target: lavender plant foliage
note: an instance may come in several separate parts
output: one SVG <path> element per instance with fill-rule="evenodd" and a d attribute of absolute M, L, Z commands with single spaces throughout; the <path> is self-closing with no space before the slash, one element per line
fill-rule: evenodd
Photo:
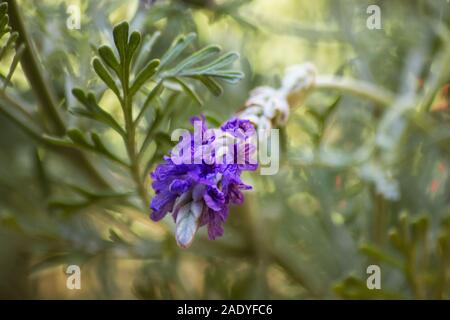
<path fill-rule="evenodd" d="M 243 191 L 253 188 L 241 181 L 241 173 L 246 170 L 252 171 L 257 169 L 257 163 L 253 158 L 256 148 L 255 144 L 256 130 L 249 121 L 236 118 L 230 120 L 217 129 L 208 129 L 204 117 L 195 117 L 190 120 L 194 127 L 194 132 L 184 136 L 172 151 L 170 156 L 164 157 L 164 163 L 159 164 L 151 175 L 153 181 L 152 186 L 155 191 L 155 195 L 151 202 L 151 219 L 158 222 L 170 212 L 176 224 L 176 236 L 177 242 L 182 248 L 190 245 L 197 230 L 201 226 L 207 226 L 209 239 L 212 240 L 223 235 L 223 224 L 228 217 L 230 204 L 240 204 L 244 202 Z"/>

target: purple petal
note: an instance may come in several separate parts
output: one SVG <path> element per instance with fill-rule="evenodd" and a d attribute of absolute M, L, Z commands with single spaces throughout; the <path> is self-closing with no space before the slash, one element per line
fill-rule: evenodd
<path fill-rule="evenodd" d="M 174 179 L 170 185 L 169 187 L 169 191 L 179 194 L 185 193 L 189 188 L 191 183 L 189 181 L 178 179 Z"/>
<path fill-rule="evenodd" d="M 204 198 L 206 205 L 210 208 L 215 211 L 220 211 L 225 203 L 225 196 L 218 188 L 214 186 L 211 186 L 207 188 L 207 192 L 205 193 Z"/>
<path fill-rule="evenodd" d="M 177 196 L 171 193 L 160 193 L 154 196 L 151 202 L 151 208 L 153 211 L 150 216 L 152 220 L 157 221 L 161 220 L 166 214 L 172 210 L 174 202 Z"/>

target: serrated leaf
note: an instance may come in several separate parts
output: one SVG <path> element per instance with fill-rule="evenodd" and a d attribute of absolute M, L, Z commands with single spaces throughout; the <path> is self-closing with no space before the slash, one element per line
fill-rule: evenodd
<path fill-rule="evenodd" d="M 118 88 L 109 72 L 107 70 L 98 58 L 94 58 L 92 64 L 96 73 L 111 90 L 119 97 L 120 97 L 120 93 Z"/>
<path fill-rule="evenodd" d="M 130 90 L 130 94 L 131 96 L 135 94 L 148 79 L 149 79 L 155 74 L 160 62 L 158 59 L 153 59 L 155 60 L 150 61 L 137 76 Z"/>

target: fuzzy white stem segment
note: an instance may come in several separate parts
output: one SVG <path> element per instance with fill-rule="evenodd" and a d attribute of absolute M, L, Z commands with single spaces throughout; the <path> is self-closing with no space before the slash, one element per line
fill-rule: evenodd
<path fill-rule="evenodd" d="M 289 116 L 290 110 L 301 104 L 313 88 L 315 83 L 316 73 L 316 69 L 313 64 L 309 63 L 299 65 L 295 65 L 287 69 L 280 88 L 262 87 L 257 88 L 252 91 L 243 111 L 238 114 L 238 118 L 250 120 L 257 128 L 262 130 L 280 127 L 285 125 Z"/>

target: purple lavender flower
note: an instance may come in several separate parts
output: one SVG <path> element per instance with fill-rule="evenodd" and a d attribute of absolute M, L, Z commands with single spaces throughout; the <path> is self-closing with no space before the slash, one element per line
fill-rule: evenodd
<path fill-rule="evenodd" d="M 248 121 L 235 118 L 227 122 L 219 129 L 208 129 L 203 117 L 201 118 L 193 118 L 191 121 L 195 128 L 200 128 L 178 143 L 177 153 L 164 157 L 164 163 L 158 165 L 155 171 L 150 174 L 153 179 L 152 186 L 156 193 L 151 202 L 151 220 L 158 221 L 171 213 L 176 223 L 176 235 L 177 243 L 183 247 L 189 246 L 198 228 L 205 225 L 208 229 L 208 235 L 211 240 L 223 235 L 223 223 L 228 218 L 230 204 L 241 204 L 245 200 L 241 190 L 251 189 L 251 186 L 244 184 L 240 177 L 243 170 L 256 170 L 258 164 L 251 158 L 256 148 L 253 142 L 256 132 L 252 124 Z"/>

